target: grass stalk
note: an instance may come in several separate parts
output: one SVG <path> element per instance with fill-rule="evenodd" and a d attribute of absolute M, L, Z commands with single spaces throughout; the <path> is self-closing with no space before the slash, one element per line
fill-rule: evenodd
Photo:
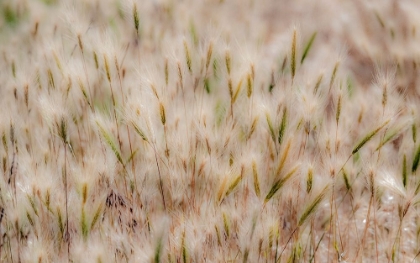
<path fill-rule="evenodd" d="M 123 105 L 125 105 L 125 98 L 122 86 L 122 80 L 120 72 L 120 65 L 119 65 L 117 57 L 115 55 L 114 60 L 116 69 L 119 81 L 119 85 L 121 94 L 122 100 Z M 131 139 L 131 135 L 129 129 L 128 124 L 126 124 L 126 130 L 129 144 L 130 154 L 132 157 L 133 155 L 133 149 Z M 136 163 L 132 162 L 132 173 L 135 174 L 135 164 Z M 135 180 L 136 180 L 135 176 L 134 179 Z M 136 12 L 138 11 L 136 10 L 135 10 Z"/>
<path fill-rule="evenodd" d="M 114 94 L 112 83 L 111 75 L 107 57 L 105 53 L 103 56 L 104 61 L 104 65 L 111 93 L 112 104 L 113 106 L 113 111 L 116 127 L 117 132 L 117 136 L 120 152 L 122 149 L 122 143 L 119 130 L 119 125 L 116 110 L 116 100 Z"/>
<path fill-rule="evenodd" d="M 68 136 L 67 131 L 67 123 L 64 117 L 62 117 L 60 123 L 61 124 L 57 124 L 59 130 L 59 134 L 63 144 L 65 162 L 62 170 L 63 174 L 64 185 L 65 199 L 65 203 L 66 225 L 66 233 L 65 231 L 64 239 L 67 244 L 67 250 L 68 262 L 70 262 L 71 258 L 70 251 L 70 247 L 71 239 L 70 241 L 69 222 L 69 215 L 68 211 L 69 207 L 68 203 L 68 182 L 67 165 L 68 161 L 67 156 Z"/>

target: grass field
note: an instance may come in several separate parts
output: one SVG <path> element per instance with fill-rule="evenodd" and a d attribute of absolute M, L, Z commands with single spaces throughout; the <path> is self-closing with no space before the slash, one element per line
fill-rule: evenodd
<path fill-rule="evenodd" d="M 221 0 L 2 0 L 0 4 L 0 262 L 401 262 L 420 262 L 420 176 L 418 170 L 420 159 L 420 84 L 418 79 L 420 63 L 420 2 L 405 0 L 342 1 Z"/>

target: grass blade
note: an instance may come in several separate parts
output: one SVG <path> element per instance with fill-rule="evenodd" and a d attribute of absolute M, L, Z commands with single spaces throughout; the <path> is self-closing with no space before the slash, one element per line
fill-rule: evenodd
<path fill-rule="evenodd" d="M 302 64 L 310 50 L 315 39 L 317 35 L 317 32 L 314 32 L 311 37 L 306 46 L 305 47 L 301 60 L 301 64 Z"/>

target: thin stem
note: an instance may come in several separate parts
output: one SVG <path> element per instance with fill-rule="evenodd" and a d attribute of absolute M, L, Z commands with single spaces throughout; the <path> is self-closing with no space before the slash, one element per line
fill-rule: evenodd
<path fill-rule="evenodd" d="M 162 198 L 163 204 L 165 210 L 166 212 L 166 205 L 165 198 L 163 190 L 163 181 L 161 175 L 159 164 L 157 157 L 157 152 L 155 148 L 156 147 L 153 147 L 155 155 L 155 159 L 158 171 L 159 177 L 159 185 Z"/>
<path fill-rule="evenodd" d="M 67 243 L 67 248 L 68 262 L 70 262 L 70 245 L 69 226 L 68 206 L 68 187 L 67 170 L 66 165 L 67 167 L 67 149 L 65 141 L 64 144 L 64 150 L 65 158 L 64 173 L 64 177 L 65 197 L 65 203 L 66 223 L 66 228 L 65 239 Z"/>

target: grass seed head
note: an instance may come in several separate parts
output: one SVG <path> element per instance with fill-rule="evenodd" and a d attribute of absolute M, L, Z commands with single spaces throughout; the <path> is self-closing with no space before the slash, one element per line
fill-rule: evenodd
<path fill-rule="evenodd" d="M 81 217 L 80 222 L 82 235 L 84 240 L 87 240 L 89 232 L 89 229 L 87 221 L 86 214 L 84 207 L 82 207 L 81 213 Z"/>
<path fill-rule="evenodd" d="M 258 176 L 257 165 L 255 161 L 253 161 L 252 164 L 253 179 L 254 183 L 254 189 L 257 196 L 260 197 L 260 186 Z"/>
<path fill-rule="evenodd" d="M 280 176 L 281 173 L 285 165 L 287 159 L 289 155 L 289 152 L 291 147 L 292 139 L 289 139 L 287 143 L 283 150 L 279 163 L 277 170 L 276 168 L 275 177 Z"/>
<path fill-rule="evenodd" d="M 99 69 L 99 63 L 97 53 L 95 51 L 91 51 L 93 52 L 93 56 L 95 64 L 95 68 L 98 69 Z"/>
<path fill-rule="evenodd" d="M 277 140 L 275 140 L 276 138 L 274 130 L 274 127 L 271 120 L 270 116 L 267 112 L 266 114 L 266 119 L 268 126 L 271 137 L 274 142 Z"/>
<path fill-rule="evenodd" d="M 284 185 L 295 173 L 299 167 L 300 166 L 296 166 L 293 168 L 283 177 L 274 182 L 268 194 L 266 195 L 265 200 L 264 202 L 266 203 L 281 189 Z"/>
<path fill-rule="evenodd" d="M 92 218 L 92 220 L 90 226 L 90 230 L 94 229 L 95 225 L 97 224 L 100 217 L 103 209 L 102 204 L 103 203 L 100 203 L 95 210 L 95 212 Z"/>
<path fill-rule="evenodd" d="M 287 123 L 287 108 L 286 106 L 283 110 L 283 113 L 279 130 L 278 143 L 281 145 L 283 141 L 283 137 L 284 139 Z"/>
<path fill-rule="evenodd" d="M 328 185 L 324 187 L 324 188 L 314 199 L 305 209 L 299 218 L 298 223 L 298 225 L 299 227 L 303 226 L 306 221 L 307 223 L 308 218 L 313 214 L 315 213 L 318 207 L 325 197 L 328 191 L 329 186 Z"/>
<path fill-rule="evenodd" d="M 296 55 L 297 37 L 297 33 L 296 29 L 294 29 L 293 34 L 292 40 L 291 53 L 291 63 L 290 68 L 291 66 L 292 81 L 293 81 L 295 76 L 296 70 Z"/>
<path fill-rule="evenodd" d="M 252 94 L 253 90 L 251 75 L 249 72 L 247 75 L 247 97 L 250 98 Z"/>
<path fill-rule="evenodd" d="M 231 54 L 229 50 L 226 50 L 225 53 L 225 64 L 227 71 L 227 72 L 230 77 L 231 71 Z"/>
<path fill-rule="evenodd" d="M 402 174 L 402 179 L 404 187 L 408 186 L 407 185 L 407 163 L 406 156 L 404 153 L 403 159 Z"/>
<path fill-rule="evenodd" d="M 207 52 L 206 63 L 206 70 L 208 70 L 211 60 L 213 51 L 213 42 L 210 42 Z"/>
<path fill-rule="evenodd" d="M 111 83 L 111 75 L 109 66 L 108 61 L 107 55 L 105 53 L 103 56 L 104 61 L 104 65 L 107 78 L 108 82 Z"/>
<path fill-rule="evenodd" d="M 184 45 L 184 49 L 186 61 L 189 72 L 192 74 L 192 61 L 190 51 L 187 43 L 185 39 L 183 43 Z"/>
<path fill-rule="evenodd" d="M 100 125 L 98 121 L 96 123 L 102 136 L 105 140 L 105 142 L 109 145 L 118 161 L 124 166 L 124 164 L 120 151 L 114 141 L 111 135 Z"/>
<path fill-rule="evenodd" d="M 341 112 L 342 102 L 342 98 L 341 93 L 338 98 L 337 104 L 336 115 L 336 123 L 338 127 Z"/>
<path fill-rule="evenodd" d="M 162 102 L 161 101 L 159 105 L 160 111 L 160 117 L 162 125 L 165 125 L 166 123 L 166 115 L 165 108 Z"/>
<path fill-rule="evenodd" d="M 248 140 L 250 138 L 255 131 L 259 120 L 259 117 L 257 116 L 255 117 L 254 117 L 253 121 L 252 121 L 248 136 Z"/>
<path fill-rule="evenodd" d="M 317 32 L 314 32 L 311 36 L 306 46 L 305 47 L 304 51 L 301 58 L 301 63 L 302 65 L 309 52 L 317 35 Z"/>
<path fill-rule="evenodd" d="M 234 97 L 233 89 L 233 85 L 232 80 L 230 77 L 228 80 L 228 88 L 230 97 L 232 102 L 233 102 L 233 95 Z"/>
<path fill-rule="evenodd" d="M 59 129 L 59 134 L 64 144 L 67 144 L 67 122 L 65 118 L 63 117 L 62 116 L 60 122 L 59 126 L 57 123 L 57 125 Z"/>
<path fill-rule="evenodd" d="M 169 81 L 169 71 L 168 60 L 169 59 L 165 58 L 164 70 L 165 76 L 165 84 L 168 85 Z"/>
<path fill-rule="evenodd" d="M 84 48 L 81 36 L 80 34 L 77 35 L 78 43 L 79 47 L 82 53 L 84 53 Z"/>
<path fill-rule="evenodd" d="M 369 141 L 385 126 L 389 123 L 389 120 L 387 121 L 379 127 L 368 134 L 353 148 L 352 155 L 356 154 L 365 144 Z"/>
<path fill-rule="evenodd" d="M 311 168 L 308 169 L 307 177 L 306 192 L 309 194 L 311 192 L 313 184 L 313 169 Z"/>
<path fill-rule="evenodd" d="M 331 79 L 330 77 L 329 89 L 331 90 L 332 87 L 336 78 L 337 72 L 340 65 L 340 64 L 339 60 L 338 63 L 337 61 L 332 72 Z"/>
<path fill-rule="evenodd" d="M 136 30 L 137 35 L 139 35 L 139 16 L 137 8 L 137 4 L 135 3 L 133 3 L 133 18 L 134 26 Z"/>
<path fill-rule="evenodd" d="M 420 144 L 417 148 L 417 149 L 414 155 L 412 167 L 412 173 L 415 173 L 418 167 L 420 160 Z"/>
<path fill-rule="evenodd" d="M 319 88 L 323 78 L 323 74 L 320 74 L 318 78 L 314 88 L 314 94 L 317 94 Z"/>
<path fill-rule="evenodd" d="M 236 88 L 232 99 L 232 103 L 235 103 L 237 99 L 241 89 L 243 79 L 241 78 L 239 82 L 238 83 Z"/>

